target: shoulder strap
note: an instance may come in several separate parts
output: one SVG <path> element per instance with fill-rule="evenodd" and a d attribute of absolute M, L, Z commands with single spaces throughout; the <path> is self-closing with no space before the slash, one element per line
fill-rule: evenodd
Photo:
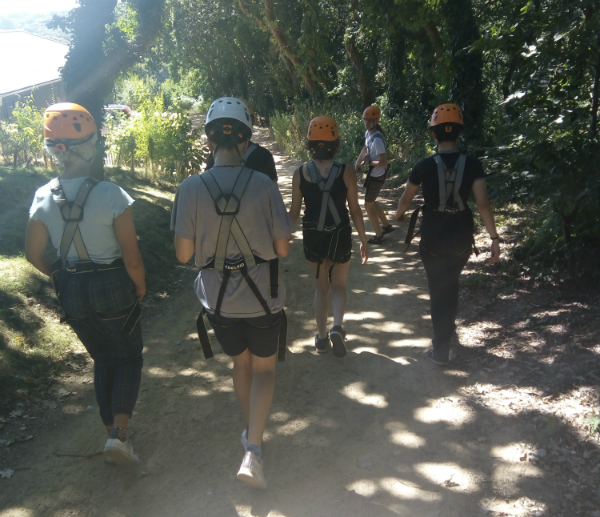
<path fill-rule="evenodd" d="M 207 188 L 215 204 L 216 211 L 221 217 L 221 221 L 215 254 L 215 269 L 220 271 L 224 270 L 228 242 L 230 234 L 232 235 L 242 254 L 245 262 L 248 267 L 254 267 L 256 263 L 249 244 L 236 218 L 244 192 L 254 171 L 250 169 L 243 167 L 239 173 L 231 193 L 223 193 L 217 183 L 211 171 L 206 172 L 200 176 Z"/>
<path fill-rule="evenodd" d="M 307 163 L 307 169 L 312 180 L 318 185 L 322 192 L 321 210 L 319 220 L 317 227 L 317 231 L 323 231 L 328 208 L 332 216 L 337 227 L 341 223 L 341 219 L 333 201 L 330 196 L 330 192 L 334 182 L 341 170 L 342 165 L 335 161 L 330 170 L 326 180 L 322 177 L 313 161 Z"/>
<path fill-rule="evenodd" d="M 72 244 L 75 244 L 77 253 L 81 261 L 90 261 L 79 227 L 79 223 L 83 218 L 84 210 L 84 206 L 91 191 L 100 181 L 88 176 L 82 184 L 76 196 L 75 200 L 71 203 L 67 202 L 65 194 L 59 179 L 55 178 L 50 184 L 52 195 L 54 200 L 57 205 L 66 224 L 61 240 L 60 249 L 60 255 L 62 266 L 65 267 L 67 254 Z"/>
<path fill-rule="evenodd" d="M 439 204 L 437 210 L 441 212 L 445 212 L 447 198 L 446 189 L 446 172 L 447 168 L 439 154 L 435 154 L 433 158 L 436 163 L 437 167 L 437 172 L 439 187 Z"/>
<path fill-rule="evenodd" d="M 248 159 L 251 154 L 258 148 L 258 144 L 253 143 L 248 146 L 248 147 L 242 158 L 242 165 L 245 166 Z"/>
<path fill-rule="evenodd" d="M 453 195 L 454 201 L 458 206 L 459 210 L 461 211 L 465 210 L 465 206 L 461 197 L 460 196 L 459 191 L 462 181 L 466 164 L 466 155 L 460 153 L 458 160 L 456 170 L 456 176 Z"/>

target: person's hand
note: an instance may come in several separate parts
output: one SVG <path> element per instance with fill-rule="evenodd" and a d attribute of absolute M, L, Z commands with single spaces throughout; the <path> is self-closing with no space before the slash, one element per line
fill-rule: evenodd
<path fill-rule="evenodd" d="M 492 240 L 491 251 L 491 256 L 484 262 L 491 264 L 498 262 L 500 259 L 500 250 L 499 239 L 494 239 Z"/>
<path fill-rule="evenodd" d="M 395 216 L 395 220 L 398 222 L 404 222 L 405 220 L 405 211 L 400 211 L 400 209 L 397 209 Z"/>
<path fill-rule="evenodd" d="M 367 241 L 365 240 L 361 242 L 360 248 L 362 261 L 362 265 L 366 264 L 368 260 L 369 254 Z"/>
<path fill-rule="evenodd" d="M 141 301 L 144 297 L 146 294 L 146 287 L 145 282 L 144 284 L 140 286 L 136 286 L 136 295 L 138 300 Z"/>

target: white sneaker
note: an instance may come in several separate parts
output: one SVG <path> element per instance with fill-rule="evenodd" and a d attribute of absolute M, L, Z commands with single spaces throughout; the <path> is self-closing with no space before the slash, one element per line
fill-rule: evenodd
<path fill-rule="evenodd" d="M 240 442 L 244 449 L 245 452 L 247 445 L 247 431 L 245 428 L 243 432 L 242 431 Z"/>
<path fill-rule="evenodd" d="M 134 453 L 132 444 L 128 438 L 122 441 L 118 434 L 118 430 L 114 429 L 108 439 L 104 448 L 103 453 L 106 462 L 109 463 L 113 462 L 120 466 L 128 466 L 130 467 L 139 465 L 140 461 L 138 456 Z"/>
<path fill-rule="evenodd" d="M 267 481 L 264 475 L 262 459 L 251 451 L 247 451 L 244 456 L 241 466 L 236 477 L 251 487 L 262 489 L 267 489 Z"/>

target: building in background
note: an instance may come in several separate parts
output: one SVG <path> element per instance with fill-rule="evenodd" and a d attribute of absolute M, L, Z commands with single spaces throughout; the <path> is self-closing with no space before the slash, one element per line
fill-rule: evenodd
<path fill-rule="evenodd" d="M 15 31 L 0 31 L 0 59 L 2 70 L 0 74 L 0 119 L 8 120 L 17 102 L 33 95 L 35 103 L 39 108 L 44 109 L 51 104 L 66 100 L 59 69 L 64 66 L 69 49 L 68 45 L 35 35 L 21 30 Z"/>

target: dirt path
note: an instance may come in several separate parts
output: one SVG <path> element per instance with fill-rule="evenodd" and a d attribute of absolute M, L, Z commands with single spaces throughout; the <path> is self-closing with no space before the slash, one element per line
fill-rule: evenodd
<path fill-rule="evenodd" d="M 422 358 L 431 337 L 426 280 L 414 246 L 408 253 L 401 253 L 405 227 L 389 235 L 384 245 L 373 249 L 368 265 L 359 265 L 357 239 L 350 272 L 347 323 L 349 353 L 344 359 L 313 353 L 315 326 L 312 313 L 313 281 L 303 258 L 300 227 L 296 227 L 289 257 L 281 262 L 288 288 L 289 351 L 287 362 L 277 366 L 276 393 L 264 448 L 265 470 L 271 486 L 264 492 L 254 491 L 234 479 L 243 453 L 238 439 L 243 425 L 231 382 L 231 361 L 221 353 L 209 362 L 202 360 L 193 323 L 200 307 L 190 284 L 196 272 L 182 266 L 178 287 L 164 300 L 149 303 L 144 317 L 145 363 L 141 395 L 132 424 L 132 439 L 144 465 L 140 471 L 124 471 L 104 463 L 101 452 L 105 436 L 95 405 L 89 364 L 65 380 L 57 408 L 17 414 L 6 425 L 21 425 L 24 439 L 30 434 L 35 439 L 13 445 L 0 456 L 0 473 L 14 470 L 10 478 L 0 480 L 0 517 L 83 516 L 130 517 L 197 516 L 342 517 L 389 516 L 434 517 L 559 515 L 549 511 L 561 489 L 547 482 L 545 469 L 527 460 L 524 443 L 536 443 L 531 423 L 469 396 L 467 388 L 484 384 L 490 372 L 459 364 L 449 369 L 439 369 Z M 281 192 L 289 202 L 292 172 L 296 164 L 277 153 Z M 270 144 L 263 131 L 262 140 Z"/>

